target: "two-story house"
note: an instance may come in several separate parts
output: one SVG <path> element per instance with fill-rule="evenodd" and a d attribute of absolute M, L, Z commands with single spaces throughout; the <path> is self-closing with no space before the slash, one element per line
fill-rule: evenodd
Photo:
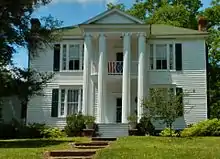
<path fill-rule="evenodd" d="M 127 117 L 136 112 L 139 120 L 143 112 L 142 102 L 143 98 L 149 95 L 149 88 L 162 88 L 166 89 L 171 88 L 178 91 L 188 90 L 188 96 L 183 99 L 189 101 L 184 103 L 184 109 L 186 113 L 174 123 L 174 128 L 181 129 L 192 123 L 207 119 L 207 86 L 206 63 L 206 51 L 205 40 L 207 36 L 206 32 L 158 24 L 148 25 L 136 18 L 116 9 L 112 9 L 100 14 L 77 26 L 66 27 L 61 29 L 62 33 L 62 41 L 54 44 L 54 47 L 49 47 L 37 57 L 30 61 L 30 67 L 42 71 L 51 71 L 55 72 L 54 78 L 44 90 L 45 96 L 34 97 L 29 103 L 27 113 L 27 122 L 44 122 L 50 125 L 62 128 L 66 125 L 66 116 L 81 111 L 83 114 L 95 116 L 101 132 L 105 136 L 118 136 L 127 135 Z M 154 123 L 157 129 L 161 129 L 165 126 L 159 123 Z"/>

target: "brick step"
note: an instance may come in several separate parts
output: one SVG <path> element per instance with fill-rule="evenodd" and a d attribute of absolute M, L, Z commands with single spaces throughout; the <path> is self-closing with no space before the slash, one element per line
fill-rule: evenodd
<path fill-rule="evenodd" d="M 85 156 L 87 157 L 83 156 L 77 156 L 75 157 L 69 156 L 65 157 L 51 157 L 48 159 L 91 159 L 94 157 L 92 156 Z"/>
<path fill-rule="evenodd" d="M 101 149 L 107 147 L 105 146 L 74 146 L 74 148 L 81 149 L 95 149 L 93 150 L 97 149 Z"/>
<path fill-rule="evenodd" d="M 102 137 L 94 137 L 93 136 L 92 141 L 116 141 L 118 139 L 113 137 L 108 138 Z"/>
<path fill-rule="evenodd" d="M 90 156 L 89 157 L 95 154 L 96 152 L 96 150 L 53 150 L 55 151 L 50 151 L 45 153 L 45 156 L 52 157 L 74 157 L 81 156 L 86 157 Z"/>
<path fill-rule="evenodd" d="M 108 144 L 108 142 L 106 141 L 91 141 L 93 142 L 83 143 L 74 143 L 75 146 L 107 146 Z"/>

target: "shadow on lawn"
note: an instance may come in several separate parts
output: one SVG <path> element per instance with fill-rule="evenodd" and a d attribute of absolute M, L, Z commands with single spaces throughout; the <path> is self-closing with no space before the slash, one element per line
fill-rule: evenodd
<path fill-rule="evenodd" d="M 69 141 L 63 140 L 52 140 L 36 139 L 29 139 L 25 140 L 0 140 L 0 148 L 38 148 L 57 145 L 64 143 L 66 143 Z"/>

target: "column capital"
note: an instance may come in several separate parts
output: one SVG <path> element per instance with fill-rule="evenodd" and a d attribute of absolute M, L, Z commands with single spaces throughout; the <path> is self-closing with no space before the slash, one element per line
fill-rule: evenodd
<path fill-rule="evenodd" d="M 130 32 L 126 32 L 122 33 L 122 36 L 131 36 L 133 34 Z"/>
<path fill-rule="evenodd" d="M 84 38 L 92 38 L 92 34 L 90 33 L 85 33 L 83 34 Z"/>
<path fill-rule="evenodd" d="M 139 37 L 146 37 L 146 33 L 144 32 L 138 32 L 137 35 Z"/>
<path fill-rule="evenodd" d="M 100 33 L 99 32 L 98 37 L 106 37 L 106 34 L 104 33 Z"/>

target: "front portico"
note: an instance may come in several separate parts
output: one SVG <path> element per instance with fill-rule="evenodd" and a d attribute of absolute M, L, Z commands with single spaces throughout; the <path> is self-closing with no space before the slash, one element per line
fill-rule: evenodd
<path fill-rule="evenodd" d="M 143 112 L 142 105 L 142 99 L 147 93 L 147 69 L 148 71 L 147 62 L 146 39 L 149 35 L 150 28 L 141 21 L 122 12 L 114 8 L 113 10 L 107 11 L 88 21 L 79 26 L 84 34 L 84 62 L 83 85 L 83 98 L 82 113 L 87 114 L 95 115 L 98 123 L 110 123 L 115 122 L 128 123 L 127 118 L 128 116 L 137 111 L 138 118 L 139 120 Z M 113 85 L 117 86 L 117 90 L 111 90 Z M 132 97 L 137 99 L 137 104 L 133 102 Z M 120 113 L 120 100 L 121 102 L 121 113 Z M 113 104 L 115 102 L 115 109 L 113 105 Z M 94 105 L 95 109 L 91 109 Z M 108 119 L 111 115 L 111 120 Z M 119 121 L 120 115 L 121 114 L 121 118 Z"/>

